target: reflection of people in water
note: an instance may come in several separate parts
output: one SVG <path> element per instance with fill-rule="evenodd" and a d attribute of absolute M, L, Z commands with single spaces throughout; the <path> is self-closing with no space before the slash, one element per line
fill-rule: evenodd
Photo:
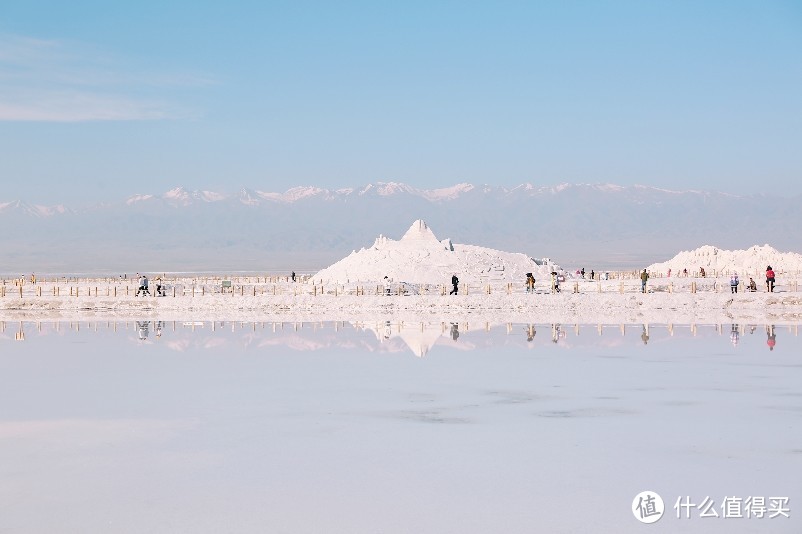
<path fill-rule="evenodd" d="M 564 336 L 561 330 L 561 325 L 559 324 L 553 324 L 552 327 L 552 341 L 553 343 L 557 343 L 559 338 Z"/>
<path fill-rule="evenodd" d="M 733 346 L 737 346 L 739 342 L 740 332 L 739 325 L 733 324 L 731 326 L 731 332 L 730 336 L 731 342 Z"/>
<path fill-rule="evenodd" d="M 451 331 L 450 329 L 451 336 L 454 341 L 457 341 L 459 334 L 458 327 L 458 323 L 451 323 Z"/>
<path fill-rule="evenodd" d="M 649 336 L 648 331 L 646 325 L 642 325 L 643 330 L 642 333 L 641 338 L 645 346 L 647 344 L 649 340 Z"/>
<path fill-rule="evenodd" d="M 149 332 L 149 321 L 137 321 L 138 335 L 140 340 L 146 340 L 148 336 Z"/>
<path fill-rule="evenodd" d="M 160 338 L 162 334 L 163 322 L 164 321 L 157 321 L 155 324 L 155 328 L 156 338 Z"/>
<path fill-rule="evenodd" d="M 391 336 L 391 325 L 390 321 L 386 321 L 385 323 L 385 327 L 384 338 L 388 340 Z"/>
<path fill-rule="evenodd" d="M 533 341 L 534 338 L 536 334 L 535 325 L 531 324 L 526 328 L 527 334 L 527 341 L 529 342 Z"/>
<path fill-rule="evenodd" d="M 767 344 L 770 351 L 774 351 L 773 350 L 776 344 L 775 325 L 766 325 L 767 337 Z"/>

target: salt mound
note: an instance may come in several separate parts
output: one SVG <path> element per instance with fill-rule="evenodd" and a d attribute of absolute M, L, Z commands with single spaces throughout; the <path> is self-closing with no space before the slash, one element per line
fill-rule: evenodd
<path fill-rule="evenodd" d="M 439 240 L 423 220 L 416 220 L 399 241 L 381 235 L 376 239 L 372 247 L 355 252 L 312 276 L 313 281 L 344 283 L 359 282 L 380 282 L 386 276 L 395 282 L 405 282 L 419 284 L 449 284 L 452 274 L 456 274 L 462 283 L 472 283 L 505 282 L 524 283 L 526 273 L 532 272 L 537 280 L 548 280 L 553 270 L 562 273 L 562 269 L 547 258 L 536 260 L 522 253 L 511 253 L 478 246 L 453 244 L 450 239 Z"/>
<path fill-rule="evenodd" d="M 649 271 L 666 273 L 670 268 L 674 274 L 681 272 L 685 269 L 690 273 L 697 272 L 701 266 L 712 275 L 715 272 L 725 274 L 736 272 L 742 275 L 762 275 L 770 264 L 778 274 L 785 272 L 797 272 L 802 270 L 802 254 L 791 252 L 780 252 L 767 244 L 762 246 L 755 245 L 745 250 L 725 250 L 709 245 L 703 246 L 691 251 L 682 251 L 673 258 L 665 262 L 653 264 L 648 267 Z"/>

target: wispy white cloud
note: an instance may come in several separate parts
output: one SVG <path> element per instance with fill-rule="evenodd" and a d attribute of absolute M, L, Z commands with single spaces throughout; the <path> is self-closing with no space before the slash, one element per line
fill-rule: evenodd
<path fill-rule="evenodd" d="M 177 93 L 182 90 L 213 84 L 214 80 L 206 76 L 177 72 L 151 72 L 133 67 L 123 59 L 113 57 L 79 44 L 38 39 L 22 36 L 0 34 L 0 121 L 46 121 L 57 122 L 158 120 L 196 116 L 196 112 L 189 111 L 184 104 L 175 104 L 181 99 Z"/>

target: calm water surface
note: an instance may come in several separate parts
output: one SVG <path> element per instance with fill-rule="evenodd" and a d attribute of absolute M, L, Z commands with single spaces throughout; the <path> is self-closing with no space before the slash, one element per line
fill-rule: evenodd
<path fill-rule="evenodd" d="M 683 532 L 802 532 L 802 341 L 797 326 L 745 325 L 693 325 L 409 324 L 168 322 L 144 321 L 123 323 L 0 323 L 0 532 L 191 532 L 382 533 Z M 652 526 L 638 523 L 631 509 L 634 496 L 647 490 L 661 495 L 665 503 L 665 516 Z M 743 500 L 762 496 L 777 517 L 746 517 Z M 699 505 L 677 517 L 676 499 Z M 719 517 L 699 517 L 706 498 Z M 738 503 L 743 517 L 722 517 Z M 789 499 L 772 509 L 770 497 Z"/>

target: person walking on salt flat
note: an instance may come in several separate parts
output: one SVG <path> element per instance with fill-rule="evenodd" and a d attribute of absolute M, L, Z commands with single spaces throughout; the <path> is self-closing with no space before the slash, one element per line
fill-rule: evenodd
<path fill-rule="evenodd" d="M 147 276 L 143 274 L 139 279 L 139 287 L 135 296 L 139 296 L 140 292 L 141 294 L 150 296 L 148 285 L 148 280 Z"/>
<path fill-rule="evenodd" d="M 738 292 L 738 288 L 739 280 L 737 272 L 732 274 L 730 279 L 731 293 L 736 293 Z"/>
<path fill-rule="evenodd" d="M 559 284 L 560 280 L 557 272 L 555 271 L 551 271 L 553 293 L 561 292 L 560 291 L 560 286 Z"/>
<path fill-rule="evenodd" d="M 453 294 L 456 295 L 458 294 L 458 288 L 459 280 L 455 273 L 454 275 L 453 273 L 451 280 L 451 281 L 453 288 L 449 295 Z"/>
<path fill-rule="evenodd" d="M 644 269 L 641 274 L 640 276 L 642 283 L 642 293 L 646 293 L 646 286 L 649 275 L 646 269 Z"/>
<path fill-rule="evenodd" d="M 527 273 L 526 276 L 526 292 L 529 293 L 534 293 L 535 279 L 532 273 Z"/>

